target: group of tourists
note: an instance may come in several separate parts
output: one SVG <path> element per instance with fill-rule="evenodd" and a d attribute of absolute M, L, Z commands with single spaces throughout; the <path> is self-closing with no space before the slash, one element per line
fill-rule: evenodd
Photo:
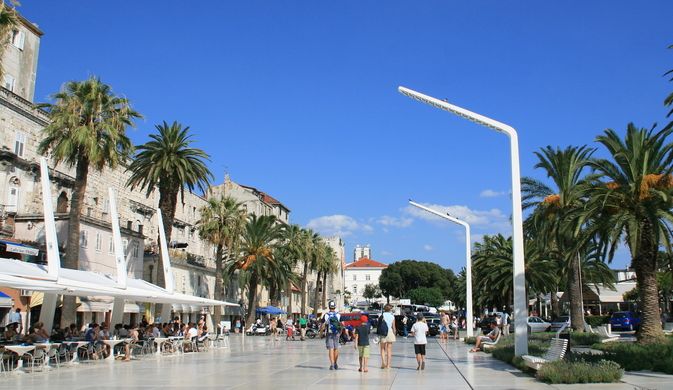
<path fill-rule="evenodd" d="M 354 347 L 358 352 L 359 372 L 368 372 L 368 362 L 370 355 L 370 341 L 375 342 L 378 338 L 381 360 L 381 369 L 390 369 L 391 367 L 393 345 L 396 341 L 397 328 L 391 305 L 387 304 L 383 307 L 383 312 L 379 318 L 374 339 L 370 335 L 371 329 L 369 318 L 363 314 L 360 319 L 360 325 L 354 329 Z M 323 315 L 320 331 L 324 335 L 330 364 L 329 370 L 339 370 L 338 364 L 340 343 L 340 338 L 342 331 L 341 319 L 334 302 L 329 302 L 329 311 Z M 411 334 L 414 338 L 414 347 L 417 363 L 417 370 L 424 370 L 427 340 L 428 327 L 423 314 L 419 313 L 414 324 L 411 328 Z"/>

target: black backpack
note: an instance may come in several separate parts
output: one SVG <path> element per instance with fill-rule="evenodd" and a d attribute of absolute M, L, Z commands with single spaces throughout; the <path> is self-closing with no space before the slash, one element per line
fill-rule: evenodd
<path fill-rule="evenodd" d="M 387 323 L 383 320 L 383 315 L 381 315 L 378 320 L 377 329 L 377 335 L 384 337 L 388 336 L 388 327 Z"/>

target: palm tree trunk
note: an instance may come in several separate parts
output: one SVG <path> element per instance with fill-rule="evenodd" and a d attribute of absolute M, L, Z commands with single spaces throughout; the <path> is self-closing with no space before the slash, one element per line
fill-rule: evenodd
<path fill-rule="evenodd" d="M 571 257 L 569 264 L 568 281 L 567 291 L 569 295 L 571 326 L 575 331 L 584 332 L 584 321 L 583 308 L 582 295 L 579 270 L 580 264 L 579 254 Z"/>
<path fill-rule="evenodd" d="M 326 270 L 323 274 L 323 281 L 322 300 L 322 307 L 325 308 L 327 307 L 326 292 L 327 291 L 326 284 L 327 278 L 327 274 Z"/>
<path fill-rule="evenodd" d="M 255 319 L 257 304 L 257 296 L 258 278 L 257 274 L 253 272 L 250 277 L 248 284 L 248 313 L 246 321 L 246 326 L 249 326 L 253 324 Z"/>
<path fill-rule="evenodd" d="M 313 315 L 317 315 L 319 303 L 320 296 L 320 292 L 319 288 L 321 272 L 319 271 L 318 270 L 316 277 L 316 281 L 314 294 L 313 305 Z"/>
<path fill-rule="evenodd" d="M 292 286 L 292 281 L 288 280 L 287 284 L 286 291 L 288 302 L 287 312 L 289 317 L 293 316 L 292 295 L 293 297 Z"/>
<path fill-rule="evenodd" d="M 215 271 L 215 279 L 214 300 L 224 300 L 223 269 L 223 244 L 218 244 L 216 248 Z M 220 323 L 222 314 L 222 306 L 214 306 L 214 321 L 217 327 Z"/>
<path fill-rule="evenodd" d="M 160 188 L 160 192 L 159 207 L 162 213 L 163 227 L 167 242 L 167 246 L 170 244 L 172 231 L 173 222 L 175 214 L 178 193 L 177 190 L 166 191 Z M 160 287 L 166 287 L 166 283 L 163 271 L 163 261 L 161 255 L 161 245 L 159 245 L 159 252 L 160 252 L 157 275 L 157 285 Z M 157 242 L 159 242 L 161 238 L 157 237 Z"/>
<path fill-rule="evenodd" d="M 307 281 L 308 267 L 308 262 L 304 259 L 304 264 L 302 278 L 302 283 L 301 294 L 302 292 L 301 301 L 301 315 L 304 316 L 307 314 L 306 306 L 306 302 L 308 293 L 307 289 L 308 285 Z"/>
<path fill-rule="evenodd" d="M 69 214 L 69 223 L 68 236 L 63 267 L 71 269 L 78 269 L 79 264 L 80 236 L 80 224 L 82 208 L 84 204 L 85 193 L 88 179 L 89 161 L 84 157 L 79 157 L 76 168 L 76 179 L 74 184 Z M 63 302 L 61 318 L 61 327 L 63 328 L 73 323 L 76 323 L 76 296 L 63 296 Z"/>
<path fill-rule="evenodd" d="M 656 276 L 657 254 L 657 246 L 652 239 L 652 228 L 650 223 L 646 220 L 643 225 L 640 247 L 642 250 L 633 261 L 637 279 L 640 299 L 640 306 L 642 313 L 640 328 L 638 332 L 638 343 L 658 343 L 663 339 L 664 335 L 661 328 L 659 308 L 659 296 Z"/>
<path fill-rule="evenodd" d="M 168 191 L 164 190 L 160 187 L 160 191 L 159 208 L 162 213 L 163 226 L 165 235 L 167 242 L 167 247 L 169 246 L 171 238 L 173 222 L 174 218 L 177 200 L 177 189 Z M 157 276 L 157 285 L 160 287 L 166 287 L 161 249 L 161 245 L 159 245 L 159 250 Z M 164 304 L 157 304 L 156 309 L 157 313 L 162 313 Z M 160 236 L 157 237 L 157 242 L 160 243 Z"/>

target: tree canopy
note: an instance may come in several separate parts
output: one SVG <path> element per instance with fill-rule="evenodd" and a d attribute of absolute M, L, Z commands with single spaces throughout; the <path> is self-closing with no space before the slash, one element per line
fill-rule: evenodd
<path fill-rule="evenodd" d="M 383 270 L 379 280 L 379 285 L 384 295 L 388 295 L 400 298 L 413 298 L 409 295 L 411 291 L 423 288 L 431 289 L 436 288 L 439 293 L 441 301 L 440 304 L 445 300 L 454 298 L 454 288 L 456 281 L 456 277 L 453 271 L 449 269 L 445 269 L 435 263 L 415 260 L 403 260 L 390 264 L 387 268 Z M 422 296 L 429 296 L 424 291 Z M 428 302 L 416 302 L 419 303 L 430 303 Z M 418 292 L 415 294 L 422 294 Z"/>

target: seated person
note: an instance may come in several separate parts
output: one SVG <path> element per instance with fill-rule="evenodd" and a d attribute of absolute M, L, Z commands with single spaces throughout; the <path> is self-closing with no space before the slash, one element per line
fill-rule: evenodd
<path fill-rule="evenodd" d="M 44 324 L 41 322 L 37 322 L 34 326 L 36 334 L 41 341 L 38 342 L 46 342 L 49 340 L 50 336 L 48 332 L 44 329 Z"/>
<path fill-rule="evenodd" d="M 65 329 L 64 335 L 66 340 L 71 339 L 75 339 L 80 337 L 80 333 L 76 324 L 72 323 L 74 324 L 70 324 L 70 326 Z"/>
<path fill-rule="evenodd" d="M 19 335 L 17 331 L 18 325 L 17 323 L 10 323 L 6 328 L 6 329 L 4 333 L 4 339 L 8 341 L 13 341 L 18 338 Z"/>
<path fill-rule="evenodd" d="M 500 330 L 497 326 L 497 323 L 494 321 L 490 323 L 491 331 L 485 336 L 481 336 L 477 338 L 475 347 L 468 352 L 476 352 L 481 349 L 484 342 L 492 342 L 496 340 L 500 334 Z"/>
<path fill-rule="evenodd" d="M 125 344 L 125 356 L 124 361 L 130 361 L 131 357 L 131 352 L 132 344 L 136 343 L 139 339 L 139 335 L 137 327 L 134 323 L 129 326 L 128 338 L 132 339 L 131 340 Z"/>

